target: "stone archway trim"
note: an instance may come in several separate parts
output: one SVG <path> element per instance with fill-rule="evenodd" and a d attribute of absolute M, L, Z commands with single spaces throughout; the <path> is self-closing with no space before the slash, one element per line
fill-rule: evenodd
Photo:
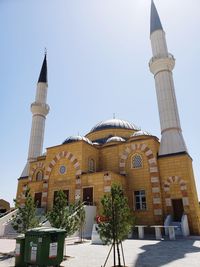
<path fill-rule="evenodd" d="M 37 163 L 31 168 L 29 178 L 28 177 L 29 181 L 32 181 L 32 177 L 36 170 L 39 169 L 43 169 L 44 172 L 45 168 L 44 162 L 39 162 Z"/>
<path fill-rule="evenodd" d="M 122 175 L 126 175 L 126 171 L 125 169 L 126 165 L 126 161 L 131 153 L 143 152 L 142 153 L 146 156 L 149 166 L 150 178 L 151 186 L 153 201 L 153 206 L 154 214 L 157 218 L 157 216 L 162 216 L 162 209 L 161 192 L 160 181 L 157 160 L 152 151 L 148 146 L 147 144 L 143 143 L 139 144 L 131 144 L 125 148 L 124 152 L 122 153 L 120 158 L 119 165 L 120 174 Z"/>
<path fill-rule="evenodd" d="M 186 183 L 181 177 L 177 176 L 170 176 L 172 177 L 168 177 L 164 183 L 165 201 L 166 206 L 168 207 L 172 206 L 172 204 L 170 192 L 170 188 L 171 184 L 176 183 L 180 184 L 179 185 L 181 194 L 182 194 L 183 206 L 189 206 L 189 201 L 187 189 L 187 185 Z"/>
<path fill-rule="evenodd" d="M 61 158 L 65 158 L 69 160 L 73 165 L 76 171 L 76 176 L 77 176 L 81 175 L 82 171 L 81 172 L 80 164 L 78 160 L 71 152 L 67 151 L 63 151 L 61 152 L 60 152 L 52 159 L 47 168 L 45 173 L 43 185 L 42 198 L 42 207 L 46 207 L 47 205 L 48 191 L 49 183 L 48 183 L 50 175 L 52 171 L 52 170 L 56 164 Z M 81 183 L 81 179 L 79 176 L 79 183 L 76 183 L 75 190 L 76 199 L 80 198 L 80 190 L 79 188 Z"/>

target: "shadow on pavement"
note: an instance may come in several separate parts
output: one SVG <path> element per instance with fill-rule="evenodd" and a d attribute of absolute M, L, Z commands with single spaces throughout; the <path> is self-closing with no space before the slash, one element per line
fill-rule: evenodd
<path fill-rule="evenodd" d="M 0 262 L 11 258 L 15 256 L 12 255 L 6 254 L 0 254 Z"/>
<path fill-rule="evenodd" d="M 200 248 L 194 246 L 194 240 L 178 240 L 174 241 L 162 241 L 156 244 L 150 245 L 146 245 L 139 248 L 144 251 L 138 255 L 138 257 L 135 263 L 132 267 L 159 267 L 185 257 L 185 254 L 192 253 L 198 253 L 200 252 Z"/>

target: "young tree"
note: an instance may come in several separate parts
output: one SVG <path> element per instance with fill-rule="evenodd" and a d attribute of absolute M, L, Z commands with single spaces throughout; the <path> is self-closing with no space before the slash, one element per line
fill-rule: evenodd
<path fill-rule="evenodd" d="M 15 202 L 18 209 L 17 213 L 13 219 L 12 224 L 13 228 L 19 233 L 25 233 L 28 229 L 36 227 L 39 225 L 39 218 L 36 217 L 36 206 L 32 197 L 30 193 L 30 189 L 28 188 L 25 193 L 25 201 L 24 206 L 20 206 L 18 202 L 16 200 Z"/>
<path fill-rule="evenodd" d="M 120 245 L 122 250 L 122 241 L 127 238 L 134 223 L 134 219 L 129 208 L 127 198 L 124 196 L 122 188 L 118 185 L 112 185 L 111 189 L 111 193 L 104 195 L 101 201 L 102 207 L 102 214 L 105 219 L 104 221 L 99 223 L 98 228 L 99 233 L 102 240 L 105 244 L 112 244 L 113 251 L 114 255 L 114 266 L 121 266 Z M 118 265 L 116 265 L 116 255 L 115 248 L 117 249 Z"/>
<path fill-rule="evenodd" d="M 67 201 L 65 193 L 61 190 L 60 191 L 59 190 L 55 199 L 55 203 L 52 210 L 47 213 L 47 217 L 50 223 L 53 227 L 64 229 L 66 230 L 66 236 L 69 236 L 75 233 L 80 227 L 80 219 L 81 211 L 83 208 L 83 206 L 81 202 L 75 203 L 76 204 L 71 204 L 67 206 Z"/>
<path fill-rule="evenodd" d="M 81 242 L 83 242 L 83 233 L 85 222 L 85 215 L 84 202 L 78 201 L 76 204 L 77 208 L 78 207 L 77 211 L 78 210 L 76 215 L 77 217 L 79 227 L 80 235 Z"/>

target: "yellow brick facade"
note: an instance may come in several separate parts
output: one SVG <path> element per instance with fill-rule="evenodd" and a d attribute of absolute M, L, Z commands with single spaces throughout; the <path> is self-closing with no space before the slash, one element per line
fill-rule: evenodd
<path fill-rule="evenodd" d="M 54 192 L 60 190 L 68 190 L 69 196 L 69 202 L 73 202 L 80 198 L 85 201 L 84 197 L 89 187 L 92 195 L 90 200 L 92 204 L 97 206 L 97 213 L 100 214 L 100 200 L 105 193 L 109 192 L 112 184 L 117 183 L 122 186 L 129 202 L 130 207 L 136 219 L 137 224 L 145 224 L 149 225 L 162 224 L 168 214 L 173 214 L 172 199 L 179 199 L 183 202 L 184 213 L 188 215 L 190 229 L 191 233 L 200 234 L 200 219 L 199 208 L 192 166 L 192 160 L 187 154 L 171 155 L 164 157 L 158 157 L 159 143 L 158 139 L 154 136 L 144 134 L 133 136 L 131 135 L 138 131 L 127 129 L 105 129 L 92 132 L 85 136 L 94 144 L 81 140 L 68 143 L 48 148 L 45 156 L 40 157 L 35 161 L 30 163 L 29 176 L 19 179 L 17 195 L 17 199 L 23 204 L 24 200 L 23 194 L 28 184 L 34 197 L 35 193 L 41 193 L 41 207 L 48 210 L 52 208 L 54 197 Z M 135 192 L 145 192 L 145 209 L 138 209 Z M 107 139 L 111 136 L 121 136 L 125 141 L 117 142 L 119 141 L 110 142 L 99 145 L 96 141 L 102 139 Z M 137 154 L 142 161 L 140 168 L 133 168 L 133 160 Z M 89 170 L 89 163 L 92 159 L 94 163 L 94 170 Z M 38 179 L 37 177 L 39 170 L 43 175 L 42 179 Z M 60 172 L 62 165 L 66 168 L 64 173 Z"/>

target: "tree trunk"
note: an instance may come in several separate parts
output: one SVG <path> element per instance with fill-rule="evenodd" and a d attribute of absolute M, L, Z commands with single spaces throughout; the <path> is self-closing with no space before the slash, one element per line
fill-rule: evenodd
<path fill-rule="evenodd" d="M 118 261 L 118 266 L 121 266 L 121 262 L 120 253 L 119 246 L 119 242 L 117 240 L 117 247 Z"/>
<path fill-rule="evenodd" d="M 113 254 L 114 260 L 113 258 L 114 262 L 114 267 L 116 267 L 116 255 L 115 251 L 116 253 L 115 248 L 115 242 L 114 240 L 113 247 Z"/>

